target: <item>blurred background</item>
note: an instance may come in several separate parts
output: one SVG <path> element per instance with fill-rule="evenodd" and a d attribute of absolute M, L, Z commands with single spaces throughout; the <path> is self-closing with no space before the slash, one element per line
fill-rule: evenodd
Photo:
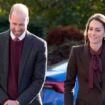
<path fill-rule="evenodd" d="M 4 0 L 0 0 L 0 32 L 1 32 L 9 28 L 8 17 L 11 6 L 15 3 L 22 3 L 26 4 L 29 8 L 30 16 L 30 22 L 28 27 L 29 31 L 30 31 L 40 37 L 41 37 L 47 41 L 48 45 L 48 65 L 51 65 L 56 63 L 60 61 L 68 58 L 71 46 L 77 44 L 79 44 L 83 42 L 83 33 L 87 20 L 91 15 L 95 13 L 100 13 L 98 12 L 105 14 L 105 1 L 103 0 Z"/>

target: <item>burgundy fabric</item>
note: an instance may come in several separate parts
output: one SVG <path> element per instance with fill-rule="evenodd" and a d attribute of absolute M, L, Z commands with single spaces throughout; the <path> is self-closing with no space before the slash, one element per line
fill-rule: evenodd
<path fill-rule="evenodd" d="M 58 92 L 59 92 L 63 93 L 64 91 L 64 82 L 58 82 L 46 81 L 44 85 L 44 87 L 51 88 L 52 88 Z"/>
<path fill-rule="evenodd" d="M 90 51 L 91 59 L 90 57 L 89 71 L 89 78 L 88 76 L 89 82 L 89 88 L 93 88 L 94 77 L 94 73 L 95 74 L 99 83 L 101 83 L 101 78 L 102 66 L 101 59 L 100 55 L 102 51 L 102 47 L 100 47 L 100 49 L 96 52 L 91 49 L 91 47 L 89 47 Z"/>
<path fill-rule="evenodd" d="M 9 70 L 8 75 L 8 94 L 11 98 L 12 99 L 16 99 L 18 96 L 18 78 L 19 66 L 21 54 L 22 53 L 23 41 L 14 41 L 11 39 L 10 38 L 9 49 L 9 66 L 8 64 L 9 67 L 8 72 Z"/>
<path fill-rule="evenodd" d="M 14 41 L 19 41 L 19 38 L 17 37 L 15 37 Z"/>

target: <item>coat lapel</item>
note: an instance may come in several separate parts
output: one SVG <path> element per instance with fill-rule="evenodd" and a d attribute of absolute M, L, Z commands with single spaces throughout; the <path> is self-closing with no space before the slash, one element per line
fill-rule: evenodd
<path fill-rule="evenodd" d="M 18 83 L 20 83 L 22 75 L 24 68 L 26 65 L 25 65 L 29 56 L 29 52 L 31 51 L 32 45 L 32 41 L 30 35 L 26 34 L 24 41 L 23 47 L 22 54 L 20 61 L 19 72 L 19 78 Z"/>
<path fill-rule="evenodd" d="M 88 44 L 85 44 L 84 47 L 84 52 L 82 56 L 83 62 L 84 67 L 86 71 L 86 76 L 88 81 L 88 70 L 90 58 L 88 46 Z M 86 58 L 86 59 L 85 60 L 85 58 Z"/>

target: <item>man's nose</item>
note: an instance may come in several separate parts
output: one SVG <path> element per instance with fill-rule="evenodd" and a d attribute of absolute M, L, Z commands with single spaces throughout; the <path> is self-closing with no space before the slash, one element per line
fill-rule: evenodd
<path fill-rule="evenodd" d="M 21 28 L 17 25 L 15 28 L 16 31 L 19 31 L 20 29 Z"/>

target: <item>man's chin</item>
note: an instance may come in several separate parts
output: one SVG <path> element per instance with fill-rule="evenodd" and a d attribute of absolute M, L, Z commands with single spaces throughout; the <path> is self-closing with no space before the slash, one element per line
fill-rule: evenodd
<path fill-rule="evenodd" d="M 15 36 L 19 36 L 23 33 L 14 33 Z"/>

